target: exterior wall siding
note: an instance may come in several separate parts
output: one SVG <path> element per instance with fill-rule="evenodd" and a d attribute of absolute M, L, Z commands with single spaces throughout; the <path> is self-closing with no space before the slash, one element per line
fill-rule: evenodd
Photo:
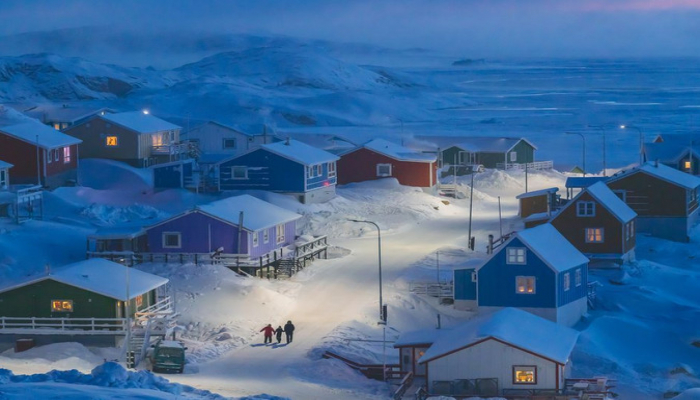
<path fill-rule="evenodd" d="M 524 218 L 533 214 L 539 213 L 543 213 L 549 211 L 550 196 L 546 194 L 543 195 L 523 198 L 519 200 L 520 204 L 520 217 Z"/>
<path fill-rule="evenodd" d="M 127 162 L 133 160 L 140 159 L 138 149 L 138 135 L 134 132 L 109 122 L 97 116 L 81 124 L 66 129 L 64 133 L 82 140 L 80 158 L 101 158 Z M 117 136 L 118 140 L 117 146 L 106 146 L 106 136 Z"/>
<path fill-rule="evenodd" d="M 454 270 L 454 300 L 477 300 L 477 293 L 476 282 L 472 282 L 472 275 L 476 269 L 470 268 L 468 269 L 458 269 Z"/>
<path fill-rule="evenodd" d="M 0 132 L 0 159 L 13 165 L 10 184 L 37 184 L 37 146 L 4 134 Z M 41 177 L 41 184 L 53 188 L 64 185 L 69 180 L 77 180 L 78 150 L 78 145 L 70 145 L 71 159 L 69 163 L 64 162 L 63 146 L 56 148 L 59 157 L 57 162 L 54 154 L 51 163 L 46 162 L 49 152 L 43 148 L 39 148 L 39 173 Z"/>
<path fill-rule="evenodd" d="M 231 225 L 202 213 L 195 211 L 151 228 L 146 229 L 150 251 L 154 253 L 208 253 L 222 247 L 225 253 L 238 254 L 238 226 Z M 181 236 L 181 248 L 163 248 L 163 232 L 179 232 Z M 242 249 L 248 249 L 248 234 L 242 234 Z M 211 236 L 211 247 L 208 243 Z"/>
<path fill-rule="evenodd" d="M 263 149 L 259 149 L 219 164 L 220 188 L 224 190 L 244 190 L 255 189 L 294 193 L 303 193 L 305 189 L 305 169 L 303 165 L 277 155 Z M 243 166 L 248 167 L 248 179 L 232 179 L 231 166 Z"/>
<path fill-rule="evenodd" d="M 527 248 L 517 237 L 510 241 L 508 245 L 504 246 L 484 265 L 478 271 L 478 306 L 516 307 L 521 308 L 527 307 L 554 308 L 556 304 L 556 294 L 557 282 L 555 272 L 551 269 L 529 249 L 526 250 L 526 265 L 515 264 L 511 265 L 506 263 L 507 247 Z M 534 276 L 536 281 L 535 294 L 516 294 L 516 276 Z"/>
<path fill-rule="evenodd" d="M 553 389 L 558 386 L 557 377 L 558 364 L 532 354 L 507 345 L 492 339 L 485 341 L 443 357 L 428 362 L 428 381 L 429 389 L 432 390 L 433 381 L 449 381 L 457 379 L 464 379 L 497 378 L 499 390 L 506 389 Z M 515 365 L 537 366 L 537 384 L 513 384 L 513 369 Z"/>
<path fill-rule="evenodd" d="M 436 182 L 436 167 L 435 163 L 427 163 L 400 161 L 375 152 L 365 148 L 361 148 L 352 152 L 343 155 L 338 162 L 338 184 L 345 184 L 385 178 L 377 176 L 377 164 L 392 164 L 392 172 L 391 176 L 397 179 L 399 183 L 406 186 L 421 187 L 432 187 Z"/>
<path fill-rule="evenodd" d="M 588 272 L 587 263 L 571 269 L 564 272 L 560 272 L 558 275 L 558 286 L 557 307 L 561 307 L 565 305 L 578 300 L 587 296 L 587 290 Z M 566 273 L 569 273 L 570 281 L 570 287 L 568 291 L 564 291 L 564 277 Z M 581 269 L 581 284 L 576 287 L 575 278 L 576 272 L 574 271 Z"/>
<path fill-rule="evenodd" d="M 281 243 L 277 243 L 276 226 L 260 230 L 250 234 L 250 239 L 249 243 L 251 243 L 250 252 L 250 257 L 259 257 L 270 252 L 294 243 L 296 236 L 296 221 L 290 221 L 285 224 L 285 238 Z M 258 246 L 252 247 L 252 235 L 256 234 L 258 235 Z M 268 230 L 269 239 L 269 243 L 264 243 L 264 231 Z"/>
<path fill-rule="evenodd" d="M 610 188 L 615 191 L 620 190 L 625 191 L 625 203 L 638 214 L 640 218 L 649 216 L 660 217 L 685 217 L 687 214 L 687 209 L 686 190 L 685 189 L 642 172 L 637 172 L 613 181 L 607 183 Z"/>
<path fill-rule="evenodd" d="M 515 151 L 517 154 L 517 158 L 515 162 L 521 164 L 534 162 L 534 148 L 526 142 L 524 140 L 520 140 L 513 148 L 511 151 Z M 509 154 L 508 155 L 508 162 L 511 162 Z"/>
<path fill-rule="evenodd" d="M 680 242 L 688 242 L 690 241 L 688 233 L 689 226 L 689 222 L 688 218 L 682 217 L 647 217 L 637 217 L 636 229 L 638 232 L 642 232 L 652 236 Z"/>

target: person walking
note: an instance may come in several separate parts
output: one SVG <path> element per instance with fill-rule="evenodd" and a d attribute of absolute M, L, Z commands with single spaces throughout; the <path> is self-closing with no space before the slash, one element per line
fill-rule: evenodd
<path fill-rule="evenodd" d="M 264 342 L 265 344 L 270 343 L 271 345 L 272 341 L 272 336 L 275 331 L 275 329 L 270 325 L 272 324 L 268 324 L 268 325 L 259 331 L 264 333 Z"/>
<path fill-rule="evenodd" d="M 282 337 L 282 335 L 284 331 L 281 325 L 275 330 L 277 342 L 278 344 L 281 343 Z"/>
<path fill-rule="evenodd" d="M 286 343 L 291 343 L 293 339 L 293 333 L 295 329 L 295 327 L 292 323 L 290 319 L 285 325 L 284 327 L 284 331 L 286 334 Z"/>

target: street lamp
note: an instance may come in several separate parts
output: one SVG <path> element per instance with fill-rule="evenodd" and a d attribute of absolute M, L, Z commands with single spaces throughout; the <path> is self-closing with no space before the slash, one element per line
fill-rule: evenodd
<path fill-rule="evenodd" d="M 383 326 L 383 331 L 382 350 L 383 352 L 383 378 L 386 382 L 386 325 L 387 319 L 384 310 L 382 291 L 382 275 L 381 252 L 381 232 L 380 227 L 376 223 L 372 221 L 352 219 L 348 219 L 349 221 L 361 223 L 366 223 L 374 225 L 376 227 L 378 234 L 378 255 L 379 289 L 379 320 L 378 324 Z"/>
<path fill-rule="evenodd" d="M 582 138 L 583 144 L 582 154 L 583 162 L 583 177 L 585 177 L 586 173 L 586 144 L 585 137 L 582 133 L 576 132 L 566 132 L 566 134 L 571 134 L 578 135 Z"/>
<path fill-rule="evenodd" d="M 620 125 L 620 129 L 634 129 L 638 131 L 639 135 L 639 163 L 640 167 L 642 166 L 643 162 L 643 134 L 642 130 L 638 127 L 633 125 Z"/>
<path fill-rule="evenodd" d="M 588 125 L 588 127 L 595 128 L 599 129 L 601 131 L 603 138 L 603 144 L 602 148 L 603 152 L 602 151 L 603 157 L 603 172 L 604 176 L 607 176 L 606 154 L 606 131 L 604 127 L 604 125 Z"/>

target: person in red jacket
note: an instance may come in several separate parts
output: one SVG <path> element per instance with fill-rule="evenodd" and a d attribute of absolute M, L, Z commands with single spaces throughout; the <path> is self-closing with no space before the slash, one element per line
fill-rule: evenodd
<path fill-rule="evenodd" d="M 271 345 L 272 341 L 272 337 L 275 332 L 275 329 L 270 325 L 272 324 L 268 324 L 268 325 L 260 330 L 260 332 L 264 332 L 264 342 L 265 344 L 270 343 Z"/>

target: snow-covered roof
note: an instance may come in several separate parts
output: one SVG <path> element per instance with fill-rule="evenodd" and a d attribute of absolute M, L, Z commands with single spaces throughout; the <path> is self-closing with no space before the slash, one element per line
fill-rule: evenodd
<path fill-rule="evenodd" d="M 585 188 L 597 182 L 605 182 L 610 178 L 608 177 L 591 176 L 593 177 L 568 177 L 565 184 L 565 188 Z"/>
<path fill-rule="evenodd" d="M 36 276 L 19 283 L 11 284 L 0 289 L 0 293 L 11 290 L 44 280 L 49 279 L 96 293 L 121 301 L 126 301 L 127 282 L 128 282 L 129 298 L 132 299 L 137 296 L 146 293 L 167 283 L 168 279 L 132 268 L 101 258 L 94 258 L 67 265 L 59 269 L 52 270 L 49 275 Z M 127 268 L 129 277 L 127 281 Z"/>
<path fill-rule="evenodd" d="M 544 195 L 550 195 L 559 191 L 559 187 L 552 187 L 550 188 L 542 189 L 540 190 L 523 193 L 517 196 L 516 195 L 516 199 L 519 199 L 532 197 Z"/>
<path fill-rule="evenodd" d="M 285 141 L 262 145 L 261 148 L 283 157 L 307 166 L 328 162 L 337 161 L 339 157 L 327 151 L 311 146 L 299 141 L 290 139 Z"/>
<path fill-rule="evenodd" d="M 419 360 L 419 364 L 427 362 L 475 344 L 485 339 L 492 338 L 536 354 L 542 357 L 565 365 L 578 339 L 579 332 L 569 328 L 555 323 L 527 312 L 514 308 L 505 308 L 490 314 L 479 316 L 450 331 L 441 335 Z"/>
<path fill-rule="evenodd" d="M 159 342 L 158 341 L 158 346 L 164 348 L 175 348 L 180 349 L 184 348 L 184 344 L 178 341 L 168 340 L 163 340 Z"/>
<path fill-rule="evenodd" d="M 131 239 L 145 234 L 145 230 L 141 227 L 110 227 L 108 228 L 104 228 L 98 229 L 94 234 L 88 235 L 88 239 L 99 239 L 103 240 L 114 239 L 122 239 L 126 238 Z"/>
<path fill-rule="evenodd" d="M 53 128 L 34 120 L 28 121 L 17 124 L 4 126 L 0 126 L 0 131 L 8 135 L 32 144 L 40 147 L 44 149 L 51 149 L 78 144 L 82 142 L 80 139 L 67 135 Z"/>
<path fill-rule="evenodd" d="M 523 222 L 526 222 L 537 221 L 551 218 L 554 214 L 555 213 L 542 212 L 540 213 L 536 213 L 532 214 L 525 218 L 523 218 Z"/>
<path fill-rule="evenodd" d="M 101 118 L 129 129 L 141 134 L 153 133 L 163 131 L 176 130 L 181 129 L 181 127 L 154 116 L 150 114 L 146 114 L 140 111 L 133 111 L 129 112 L 126 112 L 102 115 Z"/>
<path fill-rule="evenodd" d="M 623 201 L 603 182 L 598 182 L 588 187 L 585 191 L 587 192 L 593 197 L 604 207 L 616 217 L 620 222 L 624 223 L 628 222 L 638 215 Z"/>
<path fill-rule="evenodd" d="M 517 232 L 514 237 L 517 237 L 555 271 L 562 272 L 589 262 L 589 260 L 567 240 L 551 224 L 547 223 L 536 227 Z"/>
<path fill-rule="evenodd" d="M 694 189 L 700 186 L 700 178 L 659 163 L 653 163 L 649 162 L 640 167 L 639 166 L 628 170 L 622 171 L 610 177 L 609 183 L 615 181 L 632 174 L 641 171 L 657 178 L 687 189 Z"/>
<path fill-rule="evenodd" d="M 455 146 L 460 148 L 463 150 L 473 152 L 485 152 L 504 153 L 509 151 L 521 141 L 525 141 L 529 145 L 535 149 L 537 149 L 537 147 L 526 139 L 514 137 L 466 137 L 462 138 L 455 138 L 460 140 Z"/>
<path fill-rule="evenodd" d="M 688 142 L 685 143 L 677 141 L 668 141 L 664 140 L 663 142 L 655 143 L 644 143 L 644 151 L 646 159 L 652 161 L 658 160 L 661 162 L 675 162 L 679 160 L 684 156 L 686 156 L 691 149 L 696 157 L 698 157 L 698 153 L 696 149 L 692 148 Z"/>
<path fill-rule="evenodd" d="M 362 147 L 384 155 L 399 161 L 416 162 L 428 163 L 435 162 L 437 158 L 436 154 L 421 153 L 386 140 L 379 138 L 365 143 Z"/>
<path fill-rule="evenodd" d="M 393 345 L 395 348 L 399 347 L 412 346 L 424 344 L 432 344 L 440 337 L 447 332 L 451 332 L 451 329 L 440 329 L 435 328 L 431 329 L 427 329 L 405 332 L 400 334 L 400 335 Z"/>
<path fill-rule="evenodd" d="M 0 160 L 0 168 L 6 169 L 4 168 L 10 168 L 14 165 L 7 162 Z"/>
<path fill-rule="evenodd" d="M 59 105 L 51 104 L 37 106 L 26 111 L 24 111 L 24 114 L 42 121 L 53 121 L 68 122 L 72 123 L 100 113 L 110 113 L 115 111 L 105 107 L 84 107 L 68 105 Z"/>

